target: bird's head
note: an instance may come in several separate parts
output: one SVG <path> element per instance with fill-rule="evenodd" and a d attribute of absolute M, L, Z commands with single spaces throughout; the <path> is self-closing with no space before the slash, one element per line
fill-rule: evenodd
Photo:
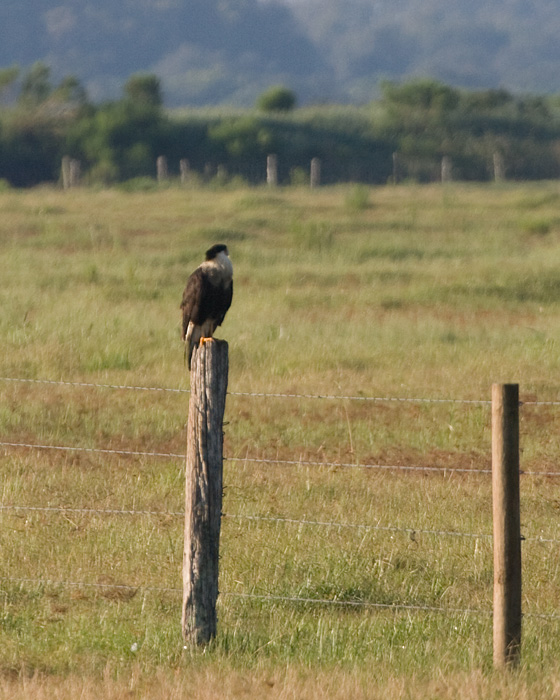
<path fill-rule="evenodd" d="M 220 253 L 225 253 L 225 255 L 229 256 L 229 252 L 227 246 L 224 244 L 216 244 L 206 251 L 206 259 L 207 261 L 215 259 Z"/>

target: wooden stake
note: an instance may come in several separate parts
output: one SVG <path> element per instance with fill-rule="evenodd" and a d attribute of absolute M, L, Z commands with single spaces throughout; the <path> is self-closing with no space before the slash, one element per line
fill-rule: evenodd
<path fill-rule="evenodd" d="M 515 384 L 506 385 L 494 384 L 492 388 L 492 476 L 494 555 L 493 658 L 495 667 L 518 665 L 520 655 L 522 614 L 521 607 L 521 547 L 519 469 L 519 387 Z"/>
<path fill-rule="evenodd" d="M 267 156 L 267 185 L 271 187 L 276 187 L 278 183 L 278 168 L 277 157 L 274 153 Z"/>
<path fill-rule="evenodd" d="M 452 159 L 448 156 L 443 156 L 441 163 L 441 181 L 444 183 L 453 181 L 452 168 Z"/>
<path fill-rule="evenodd" d="M 188 160 L 184 158 L 180 160 L 180 175 L 182 184 L 186 184 L 190 177 L 190 165 Z"/>
<path fill-rule="evenodd" d="M 63 189 L 66 190 L 70 188 L 71 184 L 71 179 L 70 168 L 71 158 L 68 156 L 64 156 L 62 159 L 62 177 Z"/>
<path fill-rule="evenodd" d="M 79 186 L 80 182 L 81 174 L 81 165 L 80 161 L 75 159 L 71 159 L 70 164 L 70 186 L 75 187 Z"/>
<path fill-rule="evenodd" d="M 392 177 L 392 184 L 398 184 L 399 180 L 399 160 L 397 152 L 393 152 L 392 157 L 393 166 Z"/>
<path fill-rule="evenodd" d="M 65 190 L 76 187 L 80 184 L 81 168 L 81 162 L 68 156 L 64 156 L 62 159 L 62 177 L 63 189 Z"/>
<path fill-rule="evenodd" d="M 183 561 L 183 592 L 182 631 L 185 642 L 200 645 L 207 644 L 216 634 L 217 627 L 216 604 L 218 592 L 219 541 L 221 524 L 223 449 L 223 424 L 228 376 L 228 343 L 221 340 L 211 340 L 194 349 L 191 366 L 191 390 L 188 419 L 186 469 L 184 556 Z"/>
<path fill-rule="evenodd" d="M 164 156 L 159 156 L 156 162 L 157 178 L 158 182 L 162 182 L 168 179 L 168 169 L 167 158 Z"/>
<path fill-rule="evenodd" d="M 494 180 L 497 182 L 501 182 L 505 180 L 505 168 L 503 156 L 498 152 L 494 152 L 493 157 Z"/>
<path fill-rule="evenodd" d="M 310 173 L 310 188 L 316 188 L 320 186 L 321 178 L 321 162 L 319 158 L 316 157 L 311 160 Z"/>

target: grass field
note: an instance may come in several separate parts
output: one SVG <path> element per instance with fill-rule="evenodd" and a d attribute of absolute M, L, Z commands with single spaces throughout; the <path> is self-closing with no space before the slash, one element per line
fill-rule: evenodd
<path fill-rule="evenodd" d="M 560 406 L 545 403 L 560 400 L 560 184 L 365 187 L 351 186 L 319 189 L 168 189 L 140 192 L 37 189 L 0 192 L 1 309 L 0 442 L 78 448 L 58 450 L 0 445 L 0 698 L 245 698 L 557 698 L 560 694 L 560 562 L 558 558 L 560 478 L 544 474 L 558 470 Z M 219 334 L 230 342 L 230 389 L 226 409 L 224 504 L 218 638 L 205 650 L 184 649 L 180 631 L 183 471 L 188 393 L 107 387 L 189 388 L 179 331 L 179 304 L 186 277 L 215 242 L 227 242 L 235 268 L 235 301 Z M 505 676 L 492 671 L 492 573 L 489 394 L 493 382 L 519 382 L 522 401 L 522 511 L 525 615 L 521 669 Z M 431 468 L 424 470 L 368 468 L 361 465 Z M 356 399 L 436 399 L 445 401 L 369 401 Z"/>

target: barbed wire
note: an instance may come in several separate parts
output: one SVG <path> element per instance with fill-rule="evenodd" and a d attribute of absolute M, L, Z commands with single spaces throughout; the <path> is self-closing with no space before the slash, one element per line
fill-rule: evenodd
<path fill-rule="evenodd" d="M 260 457 L 246 457 L 224 456 L 224 461 L 291 466 L 311 466 L 327 468 L 368 469 L 373 470 L 427 472 L 443 474 L 456 473 L 480 475 L 488 475 L 492 474 L 492 469 L 484 469 L 438 466 L 404 465 L 370 464 L 334 462 L 325 462 L 310 460 L 285 460 Z M 20 443 L 4 441 L 0 441 L 0 447 L 24 448 L 31 449 L 94 453 L 119 455 L 124 456 L 138 456 L 179 459 L 185 459 L 185 453 L 139 451 L 98 448 L 91 448 L 79 446 L 48 445 L 32 443 Z M 520 475 L 529 476 L 552 477 L 560 477 L 560 471 L 532 471 L 520 470 Z"/>
<path fill-rule="evenodd" d="M 309 460 L 285 460 L 268 458 L 224 456 L 224 461 L 282 465 L 287 466 L 311 466 L 329 468 L 369 469 L 432 472 L 444 474 L 453 472 L 479 474 L 491 474 L 491 469 L 480 469 L 452 467 L 398 465 L 348 463 L 334 462 L 324 462 Z M 76 446 L 48 445 L 32 443 L 21 443 L 0 441 L 0 446 L 18 448 L 109 454 L 128 456 L 140 456 L 185 459 L 185 454 L 166 452 L 155 452 L 94 448 Z"/>
<path fill-rule="evenodd" d="M 155 457 L 178 458 L 184 458 L 185 454 L 171 453 L 136 451 L 96 448 L 92 448 L 77 446 L 45 445 L 41 444 L 29 443 L 0 442 L 0 446 L 8 447 L 21 448 L 41 449 L 48 450 L 108 454 L 113 454 L 127 456 L 144 456 Z"/>
<path fill-rule="evenodd" d="M 486 405 L 492 404 L 490 400 L 442 398 L 390 397 L 379 397 L 350 395 L 316 394 L 305 393 L 259 392 L 228 391 L 227 394 L 231 396 L 259 397 L 266 398 L 311 399 L 334 400 L 346 400 L 372 402 L 430 403 L 445 403 Z M 161 387 L 154 387 L 71 381 L 57 380 L 0 377 L 0 381 L 18 383 L 28 383 L 95 388 L 103 388 L 119 390 L 129 390 L 180 393 L 190 393 L 190 389 Z"/>
<path fill-rule="evenodd" d="M 77 587 L 120 590 L 134 592 L 140 590 L 156 592 L 181 592 L 181 589 L 175 588 L 147 585 L 133 585 L 112 583 L 84 582 L 79 582 L 51 579 L 47 579 L 8 577 L 0 577 L 0 582 L 51 586 L 70 587 Z"/>
<path fill-rule="evenodd" d="M 454 467 L 449 467 L 402 465 L 370 464 L 350 463 L 324 462 L 305 460 L 283 460 L 263 458 L 229 457 L 223 459 L 230 461 L 238 461 L 275 464 L 294 466 L 317 466 L 329 468 L 371 469 L 386 470 L 411 471 L 432 472 L 444 474 L 448 472 L 482 474 L 492 474 L 491 469 L 478 469 Z"/>
<path fill-rule="evenodd" d="M 480 406 L 491 405 L 491 399 L 469 399 L 421 397 L 392 397 L 298 393 L 230 391 L 226 393 L 231 396 L 239 396 L 269 398 L 341 400 L 372 402 L 418 403 L 482 405 Z M 170 393 L 190 393 L 190 389 L 181 388 L 110 384 L 61 380 L 40 379 L 5 377 L 0 377 L 0 381 L 18 383 L 28 383 L 95 388 L 102 388 L 118 390 L 128 390 Z M 560 406 L 560 400 L 542 401 L 520 401 L 519 406 Z"/>
<path fill-rule="evenodd" d="M 174 517 L 179 518 L 185 515 L 184 511 L 157 511 L 129 509 L 103 509 L 87 508 L 67 507 L 45 506 L 15 505 L 0 504 L 0 511 L 42 512 L 47 513 L 95 515 L 100 515 L 111 516 L 109 515 L 136 516 L 163 517 L 169 518 Z"/>
<path fill-rule="evenodd" d="M 410 535 L 419 535 L 424 534 L 428 535 L 473 538 L 492 538 L 491 534 L 484 534 L 466 533 L 455 531 L 433 530 L 418 528 L 364 524 L 300 519 L 256 515 L 223 513 L 221 517 L 236 520 L 244 520 L 260 522 L 310 526 L 345 529 L 358 529 L 372 531 L 403 533 Z M 108 516 L 112 515 L 157 517 L 170 518 L 182 518 L 186 515 L 184 511 L 161 511 L 118 509 L 103 509 L 47 506 L 13 505 L 0 504 L 0 511 L 42 512 L 46 513 L 96 515 Z"/>
<path fill-rule="evenodd" d="M 349 601 L 295 597 L 246 593 L 235 593 L 225 592 L 219 594 L 225 596 L 232 596 L 244 598 L 252 598 L 270 601 L 305 603 L 313 603 L 370 608 L 393 610 L 404 610 L 420 612 L 430 612 L 452 614 L 465 614 L 493 616 L 493 611 L 468 608 L 455 608 L 396 603 L 392 604 L 376 603 L 364 601 Z M 523 613 L 523 617 L 528 618 L 537 618 L 545 620 L 555 621 L 560 620 L 560 615 L 551 613 L 530 613 Z"/>
<path fill-rule="evenodd" d="M 398 397 L 365 396 L 345 395 L 331 395 L 288 393 L 238 392 L 228 392 L 229 395 L 238 396 L 282 398 L 301 399 L 347 400 L 370 402 L 420 403 L 427 403 L 442 404 L 446 403 L 461 404 L 491 405 L 491 400 L 442 398 Z"/>
<path fill-rule="evenodd" d="M 417 527 L 407 527 L 391 525 L 381 525 L 300 519 L 257 515 L 222 513 L 222 517 L 228 519 L 291 525 L 324 527 L 334 529 L 358 529 L 368 531 L 401 533 L 406 534 L 413 538 L 417 535 L 427 535 L 439 537 L 452 537 L 478 539 L 492 539 L 494 535 L 487 533 L 469 533 L 453 530 L 433 530 Z M 5 511 L 38 512 L 56 514 L 71 514 L 113 516 L 139 516 L 169 518 L 184 518 L 185 511 L 161 511 L 134 509 L 104 509 L 48 506 L 40 506 L 5 504 L 0 504 L 0 512 Z M 523 536 L 523 541 L 533 541 L 539 543 L 560 543 L 560 539 L 537 536 Z"/>
<path fill-rule="evenodd" d="M 434 606 L 398 603 L 393 604 L 364 601 L 341 600 L 320 598 L 309 598 L 297 596 L 290 596 L 224 591 L 219 594 L 223 597 L 230 597 L 287 603 L 328 605 L 359 608 L 370 608 L 392 610 L 422 611 L 455 614 L 473 614 L 492 615 L 492 611 L 487 611 L 462 608 L 446 608 Z M 136 592 L 140 590 L 152 592 L 169 592 L 178 594 L 182 593 L 182 589 L 149 585 L 131 585 L 110 583 L 80 582 L 50 579 L 42 579 L 7 577 L 0 577 L 0 581 L 21 584 L 67 587 L 73 588 L 78 587 Z"/>
<path fill-rule="evenodd" d="M 494 535 L 487 533 L 469 533 L 451 530 L 433 530 L 421 528 L 405 527 L 390 525 L 380 525 L 345 523 L 329 521 L 299 520 L 297 519 L 266 516 L 257 516 L 242 514 L 230 514 L 224 513 L 223 517 L 267 522 L 335 528 L 350 528 L 375 531 L 403 533 L 411 536 L 420 535 L 424 535 L 458 537 L 477 539 L 492 539 Z M 541 536 L 522 536 L 522 541 L 534 541 L 540 543 L 560 543 L 560 539 L 550 538 L 545 538 Z"/>
<path fill-rule="evenodd" d="M 435 613 L 453 615 L 479 615 L 492 616 L 494 611 L 469 608 L 460 608 L 401 603 L 378 603 L 367 601 L 342 600 L 293 596 L 224 591 L 219 594 L 221 598 L 226 597 L 274 602 L 359 608 L 366 609 L 378 609 L 394 611 L 406 611 Z M 88 588 L 127 591 L 134 593 L 139 591 L 181 594 L 183 589 L 140 584 L 134 585 L 118 584 L 114 583 L 80 582 L 50 579 L 42 579 L 22 577 L 0 577 L 0 582 L 73 588 L 80 587 Z M 560 614 L 534 613 L 523 613 L 524 618 L 535 618 L 553 621 L 560 620 Z"/>
<path fill-rule="evenodd" d="M 148 391 L 158 392 L 181 393 L 190 393 L 190 389 L 158 387 L 152 387 L 129 385 L 108 384 L 87 382 L 70 381 L 58 380 L 36 379 L 5 377 L 0 377 L 0 381 L 18 383 L 28 383 L 54 385 L 94 388 L 102 388 L 118 390 L 125 390 Z"/>

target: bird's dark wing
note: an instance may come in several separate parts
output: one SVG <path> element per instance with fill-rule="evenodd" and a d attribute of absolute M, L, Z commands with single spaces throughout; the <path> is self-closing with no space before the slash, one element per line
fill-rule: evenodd
<path fill-rule="evenodd" d="M 205 320 L 206 310 L 205 310 L 207 295 L 205 292 L 209 283 L 206 276 L 201 268 L 197 268 L 191 275 L 188 280 L 184 290 L 181 304 L 181 308 L 183 313 L 182 330 L 182 337 L 184 340 L 188 326 L 191 321 L 197 325 L 201 324 Z"/>
<path fill-rule="evenodd" d="M 217 316 L 217 325 L 221 325 L 224 319 L 226 314 L 230 307 L 232 302 L 233 292 L 233 279 L 226 288 L 222 290 L 220 298 L 220 310 Z"/>

